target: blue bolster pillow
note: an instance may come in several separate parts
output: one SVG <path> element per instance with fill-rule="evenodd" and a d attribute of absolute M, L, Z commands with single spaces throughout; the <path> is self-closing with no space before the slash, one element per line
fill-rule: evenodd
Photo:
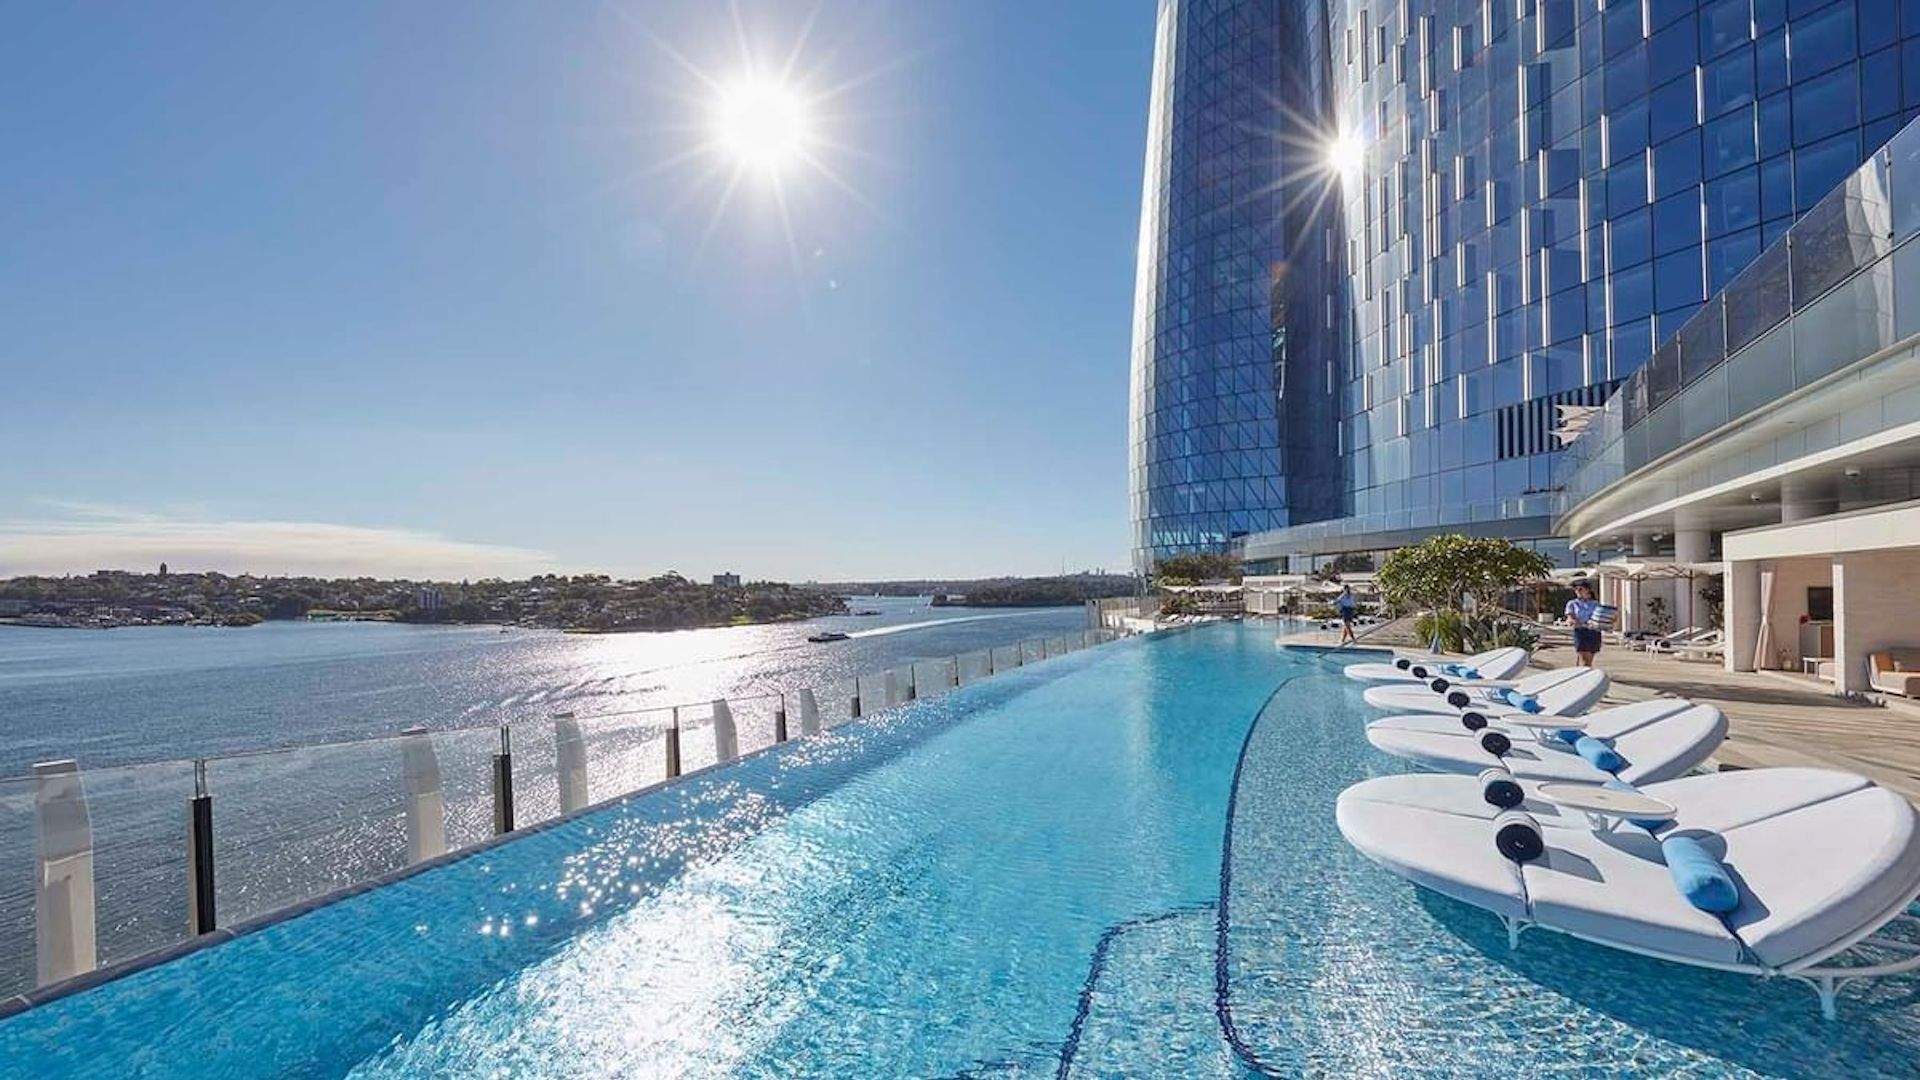
<path fill-rule="evenodd" d="M 1456 673 L 1457 677 L 1466 680 L 1477 680 L 1481 677 L 1476 668 L 1466 667 L 1462 666 Z"/>
<path fill-rule="evenodd" d="M 1670 824 L 1669 820 L 1655 819 L 1629 819 L 1629 823 L 1652 833 Z M 1608 789 L 1639 794 L 1639 790 L 1635 786 L 1612 776 L 1601 785 Z"/>
<path fill-rule="evenodd" d="M 1580 729 L 1559 729 L 1553 732 L 1553 737 L 1566 745 L 1569 750 L 1584 734 Z"/>
<path fill-rule="evenodd" d="M 1538 714 L 1544 711 L 1543 707 L 1535 696 L 1513 693 L 1509 693 L 1508 703 L 1523 712 L 1531 714 Z"/>
<path fill-rule="evenodd" d="M 1499 687 L 1493 689 L 1488 692 L 1488 698 L 1505 704 L 1509 702 L 1510 689 L 1505 687 Z"/>
<path fill-rule="evenodd" d="M 1688 836 L 1672 836 L 1661 841 L 1662 853 L 1677 890 L 1697 909 L 1716 914 L 1730 913 L 1740 906 L 1738 889 L 1725 867 L 1695 838 Z"/>
<path fill-rule="evenodd" d="M 1574 751 L 1596 768 L 1610 774 L 1617 773 L 1628 765 L 1628 761 L 1612 747 L 1602 740 L 1586 735 L 1581 735 L 1574 743 Z"/>

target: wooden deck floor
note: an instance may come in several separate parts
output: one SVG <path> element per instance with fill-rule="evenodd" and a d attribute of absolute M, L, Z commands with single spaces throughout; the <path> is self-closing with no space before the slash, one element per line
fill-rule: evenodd
<path fill-rule="evenodd" d="M 1620 704 L 1660 696 L 1675 696 L 1715 704 L 1729 717 L 1730 735 L 1713 760 L 1722 767 L 1743 768 L 1795 764 L 1823 765 L 1861 773 L 1920 802 L 1920 713 L 1911 706 L 1891 706 L 1843 700 L 1825 692 L 1825 685 L 1808 678 L 1770 673 L 1729 673 L 1717 664 L 1687 661 L 1610 647 L 1601 653 L 1598 664 L 1609 673 L 1613 686 L 1603 704 Z M 1565 667 L 1575 661 L 1566 634 L 1550 631 L 1535 654 L 1535 668 Z M 1335 645 L 1339 634 L 1311 631 L 1283 637 L 1290 643 Z M 1391 626 L 1363 643 L 1402 646 L 1413 643 L 1408 635 Z"/>

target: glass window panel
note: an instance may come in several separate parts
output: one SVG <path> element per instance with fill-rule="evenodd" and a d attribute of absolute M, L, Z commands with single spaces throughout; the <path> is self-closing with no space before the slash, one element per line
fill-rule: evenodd
<path fill-rule="evenodd" d="M 1717 237 L 1736 230 L 1753 226 L 1760 223 L 1758 169 L 1748 168 L 1708 183 L 1705 187 L 1705 214 L 1708 237 Z"/>
<path fill-rule="evenodd" d="M 1901 76 L 1898 49 L 1888 48 L 1862 59 L 1860 66 L 1861 98 L 1864 116 L 1870 120 L 1899 112 L 1901 97 Z M 1869 139 L 1868 146 L 1879 146 L 1881 141 Z"/>
<path fill-rule="evenodd" d="M 1904 106 L 1909 109 L 1920 107 L 1920 37 L 1914 37 L 1903 42 L 1901 46 L 1903 78 L 1903 98 Z"/>
<path fill-rule="evenodd" d="M 1854 11 L 1852 0 L 1842 0 L 1803 18 L 1796 18 L 1789 28 L 1790 48 L 1794 78 L 1800 80 L 1852 60 L 1855 56 Z"/>
<path fill-rule="evenodd" d="M 1758 139 L 1758 153 L 1761 158 L 1768 158 L 1788 150 L 1792 144 L 1790 95 L 1781 93 L 1762 100 L 1756 108 Z"/>
<path fill-rule="evenodd" d="M 1659 146 L 1653 152 L 1655 197 L 1663 197 L 1698 185 L 1701 179 L 1699 129 L 1695 128 Z"/>
<path fill-rule="evenodd" d="M 1898 35 L 1899 3 L 1895 0 L 1857 0 L 1857 25 L 1860 53 L 1868 53 L 1894 44 Z M 1916 24 L 1916 29 L 1920 29 L 1920 24 Z"/>
<path fill-rule="evenodd" d="M 1753 0 L 1753 23 L 1757 31 L 1762 33 L 1782 27 L 1787 19 L 1786 0 Z"/>
<path fill-rule="evenodd" d="M 1705 58 L 1715 57 L 1749 38 L 1751 23 L 1749 0 L 1719 0 L 1701 7 L 1699 36 L 1701 56 Z"/>
<path fill-rule="evenodd" d="M 1642 366 L 1651 351 L 1652 337 L 1651 319 L 1640 319 L 1617 326 L 1611 331 L 1612 377 L 1620 378 L 1631 374 Z"/>
<path fill-rule="evenodd" d="M 1625 52 L 1607 61 L 1603 70 L 1606 108 L 1616 109 L 1645 94 L 1648 87 L 1647 47 L 1644 41 Z"/>
<path fill-rule="evenodd" d="M 1785 88 L 1789 81 L 1789 71 L 1786 35 L 1783 30 L 1773 32 L 1760 39 L 1755 45 L 1755 72 L 1757 93 L 1764 95 Z"/>
<path fill-rule="evenodd" d="M 1726 338 L 1729 351 L 1737 350 L 1756 339 L 1787 317 L 1790 311 L 1789 275 L 1787 253 L 1783 246 L 1765 248 L 1754 260 L 1751 266 L 1737 277 L 1726 292 Z"/>
<path fill-rule="evenodd" d="M 1653 281 L 1652 264 L 1648 263 L 1616 271 L 1611 281 L 1613 321 L 1618 323 L 1645 318 L 1653 313 Z"/>
<path fill-rule="evenodd" d="M 1760 231 L 1756 228 L 1748 228 L 1710 242 L 1707 249 L 1708 290 L 1710 295 L 1720 293 L 1760 252 Z"/>
<path fill-rule="evenodd" d="M 1643 208 L 1612 220 L 1608 227 L 1610 248 L 1609 253 L 1615 270 L 1645 262 L 1652 258 L 1651 213 L 1649 209 Z"/>
<path fill-rule="evenodd" d="M 1656 304 L 1659 311 L 1665 312 L 1691 304 L 1698 304 L 1704 299 L 1702 257 L 1701 249 L 1696 246 L 1655 259 Z"/>
<path fill-rule="evenodd" d="M 1640 154 L 1609 170 L 1607 185 L 1609 214 L 1623 214 L 1646 203 L 1646 154 Z"/>
<path fill-rule="evenodd" d="M 1816 202 L 1842 180 L 1860 161 L 1857 132 L 1848 132 L 1794 153 L 1796 207 L 1804 210 Z"/>
<path fill-rule="evenodd" d="M 1654 33 L 1649 40 L 1649 78 L 1655 83 L 1662 83 L 1682 75 L 1691 75 L 1697 59 L 1697 33 L 1694 20 L 1689 12 L 1688 17 Z"/>
<path fill-rule="evenodd" d="M 1608 5 L 1603 16 L 1605 54 L 1611 57 L 1639 42 L 1642 35 L 1642 6 L 1639 0 L 1632 0 L 1622 3 L 1617 1 Z"/>
<path fill-rule="evenodd" d="M 1649 0 L 1649 23 L 1656 31 L 1678 21 L 1686 21 L 1691 28 L 1695 5 L 1693 0 Z"/>
<path fill-rule="evenodd" d="M 1797 84 L 1792 91 L 1794 142 L 1798 147 L 1859 124 L 1858 77 L 1853 65 L 1849 64 L 1825 75 Z"/>
<path fill-rule="evenodd" d="M 1681 193 L 1662 200 L 1653 207 L 1652 228 L 1656 255 L 1663 255 L 1700 241 L 1700 199 L 1698 190 Z"/>
<path fill-rule="evenodd" d="M 1707 176 L 1716 176 L 1739 167 L 1752 164 L 1755 159 L 1753 122 L 1750 110 L 1740 110 L 1709 122 L 1704 129 L 1704 152 Z"/>
<path fill-rule="evenodd" d="M 1694 78 L 1690 74 L 1671 81 L 1655 89 L 1649 97 L 1651 120 L 1651 139 L 1660 142 L 1682 131 L 1693 129 L 1698 123 L 1698 93 Z"/>
<path fill-rule="evenodd" d="M 1702 67 L 1701 87 L 1704 115 L 1710 117 L 1719 115 L 1735 107 L 1751 103 L 1754 99 L 1754 67 L 1751 47 L 1740 47 Z"/>
<path fill-rule="evenodd" d="M 1782 155 L 1761 163 L 1759 167 L 1761 198 L 1761 215 L 1763 222 L 1777 220 L 1793 213 L 1793 191 L 1791 165 L 1789 157 Z"/>
<path fill-rule="evenodd" d="M 1648 111 L 1646 99 L 1642 99 L 1634 104 L 1609 115 L 1607 119 L 1607 149 L 1612 161 L 1621 161 L 1645 149 L 1648 141 Z M 1567 170 L 1569 186 L 1579 180 L 1571 168 Z"/>

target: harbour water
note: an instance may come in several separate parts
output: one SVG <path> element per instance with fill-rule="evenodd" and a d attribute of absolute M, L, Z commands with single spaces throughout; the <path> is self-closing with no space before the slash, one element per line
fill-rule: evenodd
<path fill-rule="evenodd" d="M 880 613 L 785 624 L 660 633 L 584 635 L 537 630 L 354 623 L 270 623 L 250 628 L 0 629 L 0 996 L 33 985 L 33 762 L 72 757 L 80 763 L 92 816 L 101 964 L 115 962 L 184 937 L 186 807 L 194 789 L 194 758 L 205 758 L 214 807 L 219 923 L 225 925 L 398 868 L 405 860 L 400 731 L 416 726 L 431 729 L 443 779 L 449 845 L 461 847 L 491 834 L 491 761 L 503 724 L 513 728 L 519 824 L 558 814 L 554 718 L 577 718 L 586 735 L 596 802 L 659 781 L 665 771 L 662 706 L 689 705 L 685 769 L 713 761 L 714 745 L 703 702 L 734 699 L 745 749 L 771 740 L 771 694 L 814 688 L 828 714 L 855 676 L 1084 629 L 1083 608 L 999 609 L 934 608 L 923 598 L 857 598 L 851 607 Z M 846 632 L 848 640 L 813 644 L 805 639 L 826 629 Z"/>
<path fill-rule="evenodd" d="M 813 687 L 911 662 L 1083 629 L 1082 608 L 982 609 L 930 606 L 926 598 L 862 597 L 849 606 L 880 615 L 831 617 L 796 623 L 669 632 L 592 635 L 486 626 L 436 627 L 378 623 L 272 622 L 244 629 L 161 627 L 95 631 L 0 628 L 0 777 L 19 776 L 36 761 L 72 757 L 85 767 L 222 755 L 273 747 L 390 735 L 415 724 L 435 729 L 518 722 L 570 711 L 579 716 Z M 845 642 L 810 644 L 805 638 L 826 629 L 850 633 Z"/>

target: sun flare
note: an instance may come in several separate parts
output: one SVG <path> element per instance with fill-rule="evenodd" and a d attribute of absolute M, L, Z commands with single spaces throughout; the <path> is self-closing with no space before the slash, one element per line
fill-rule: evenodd
<path fill-rule="evenodd" d="M 791 87 L 762 80 L 746 80 L 723 88 L 714 113 L 714 138 L 721 149 L 739 164 L 777 174 L 803 156 L 809 143 L 809 107 L 803 96 Z"/>

